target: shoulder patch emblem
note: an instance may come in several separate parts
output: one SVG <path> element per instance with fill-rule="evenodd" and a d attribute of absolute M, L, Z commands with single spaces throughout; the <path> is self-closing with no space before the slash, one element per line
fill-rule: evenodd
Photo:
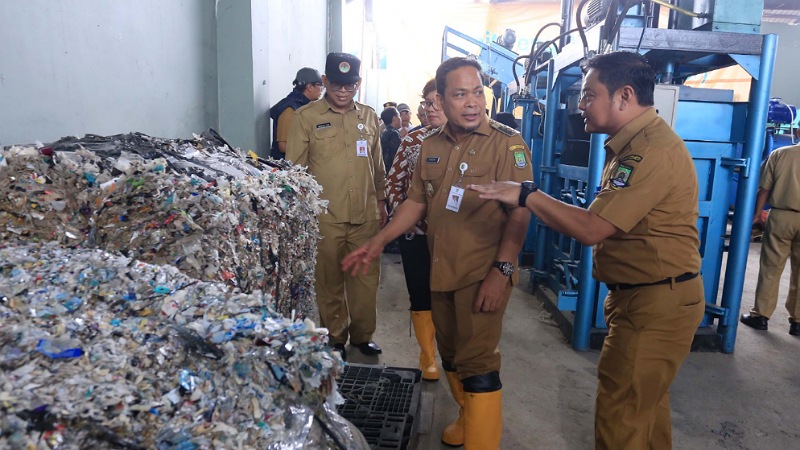
<path fill-rule="evenodd" d="M 520 134 L 518 131 L 508 126 L 494 120 L 490 118 L 489 122 L 491 127 L 495 129 L 508 136 L 512 136 Z"/>
<path fill-rule="evenodd" d="M 641 162 L 643 158 L 639 155 L 629 155 L 624 157 L 619 160 L 621 162 L 630 161 Z"/>
<path fill-rule="evenodd" d="M 626 165 L 621 164 L 616 168 L 614 177 L 609 181 L 611 189 L 618 189 L 623 188 L 628 186 L 630 177 L 633 171 L 633 167 Z"/>
<path fill-rule="evenodd" d="M 527 159 L 524 151 L 514 151 L 515 168 L 519 169 L 523 169 L 528 166 L 527 165 Z"/>
<path fill-rule="evenodd" d="M 425 133 L 421 136 L 420 135 L 420 140 L 423 141 L 428 138 L 434 135 L 439 133 L 441 131 L 442 127 L 438 127 L 430 130 Z"/>

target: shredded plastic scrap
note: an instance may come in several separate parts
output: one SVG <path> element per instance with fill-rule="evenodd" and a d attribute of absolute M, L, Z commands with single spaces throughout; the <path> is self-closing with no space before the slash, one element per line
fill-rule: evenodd
<path fill-rule="evenodd" d="M 191 140 L 163 139 L 135 133 L 105 137 L 88 135 L 83 138 L 65 138 L 47 146 L 13 146 L 0 151 L 0 240 L 56 241 L 69 248 L 97 248 L 151 263 L 173 265 L 193 278 L 208 281 L 219 281 L 245 292 L 263 291 L 274 309 L 283 315 L 317 318 L 313 283 L 317 241 L 319 237 L 317 215 L 325 205 L 319 197 L 321 188 L 305 170 L 282 161 L 266 161 L 243 155 L 239 149 L 232 149 L 212 130 Z"/>
<path fill-rule="evenodd" d="M 342 362 L 327 346 L 326 331 L 315 328 L 312 320 L 286 320 L 269 307 L 268 296 L 260 291 L 245 294 L 222 283 L 196 280 L 169 265 L 154 265 L 98 250 L 66 248 L 56 242 L 0 245 L 0 449 L 77 449 L 94 448 L 159 449 L 256 448 L 282 450 L 308 448 L 368 449 L 362 435 L 344 419 L 336 415 L 331 398 L 335 396 L 335 375 Z"/>

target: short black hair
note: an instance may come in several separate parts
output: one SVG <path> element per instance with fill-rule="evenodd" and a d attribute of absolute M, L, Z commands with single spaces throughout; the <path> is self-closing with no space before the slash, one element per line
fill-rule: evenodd
<path fill-rule="evenodd" d="M 384 124 L 391 125 L 392 120 L 395 116 L 399 117 L 400 115 L 398 110 L 394 107 L 387 107 L 381 112 L 380 117 Z"/>
<path fill-rule="evenodd" d="M 592 68 L 599 73 L 598 79 L 607 89 L 610 96 L 622 87 L 628 85 L 632 87 L 640 106 L 652 106 L 654 102 L 655 72 L 645 57 L 637 53 L 626 51 L 617 51 L 605 54 L 597 55 L 589 59 L 582 64 L 582 71 L 585 75 Z"/>
<path fill-rule="evenodd" d="M 457 69 L 464 67 L 475 67 L 482 75 L 482 66 L 475 60 L 470 58 L 460 57 L 454 57 L 449 59 L 448 59 L 440 64 L 436 71 L 435 80 L 437 92 L 442 96 L 444 96 L 446 88 L 446 78 L 449 73 Z"/>

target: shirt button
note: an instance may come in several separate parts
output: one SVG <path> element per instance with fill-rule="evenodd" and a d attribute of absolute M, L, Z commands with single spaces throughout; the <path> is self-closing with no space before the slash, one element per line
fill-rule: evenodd
<path fill-rule="evenodd" d="M 434 258 L 433 261 L 435 263 L 437 263 L 439 261 L 438 258 Z"/>
<path fill-rule="evenodd" d="M 446 170 L 449 172 L 452 172 L 453 171 L 452 167 L 450 167 Z"/>
<path fill-rule="evenodd" d="M 474 169 L 470 169 L 470 173 L 474 173 L 476 171 Z"/>
<path fill-rule="evenodd" d="M 454 148 L 456 150 L 460 150 L 460 147 L 456 145 Z"/>

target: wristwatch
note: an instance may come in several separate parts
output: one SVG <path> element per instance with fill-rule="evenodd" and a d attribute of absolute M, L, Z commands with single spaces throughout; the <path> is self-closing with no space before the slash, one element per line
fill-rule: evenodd
<path fill-rule="evenodd" d="M 514 271 L 514 266 L 512 262 L 500 261 L 496 261 L 493 263 L 493 267 L 498 268 L 503 275 L 509 277 L 513 275 Z"/>
<path fill-rule="evenodd" d="M 536 192 L 538 188 L 537 184 L 532 181 L 523 181 L 521 184 L 521 188 L 519 197 L 518 202 L 518 206 L 525 207 L 527 198 L 531 193 Z"/>

